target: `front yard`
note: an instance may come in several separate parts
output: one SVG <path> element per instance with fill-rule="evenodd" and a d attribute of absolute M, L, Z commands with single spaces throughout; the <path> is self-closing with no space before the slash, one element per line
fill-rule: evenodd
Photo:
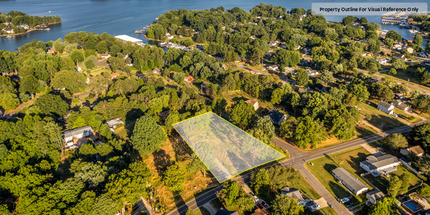
<path fill-rule="evenodd" d="M 361 195 L 357 196 L 352 194 L 331 175 L 332 170 L 336 169 L 337 167 L 341 167 L 345 169 L 354 176 L 366 184 L 359 176 L 360 174 L 365 172 L 359 165 L 360 162 L 365 160 L 368 155 L 371 155 L 367 150 L 360 146 L 358 146 L 347 150 L 323 157 L 308 162 L 306 166 L 311 172 L 330 193 L 336 198 L 352 197 L 351 201 L 356 205 L 366 201 L 365 193 Z M 372 188 L 368 185 L 369 189 Z"/>
<path fill-rule="evenodd" d="M 389 115 L 384 112 L 377 109 L 378 103 L 378 101 L 373 100 L 369 100 L 369 104 L 363 103 L 358 104 L 357 106 L 361 108 L 360 112 L 364 119 L 368 121 L 371 125 L 381 130 L 381 131 L 385 131 L 393 129 L 399 127 L 404 126 L 405 124 L 394 117 Z"/>

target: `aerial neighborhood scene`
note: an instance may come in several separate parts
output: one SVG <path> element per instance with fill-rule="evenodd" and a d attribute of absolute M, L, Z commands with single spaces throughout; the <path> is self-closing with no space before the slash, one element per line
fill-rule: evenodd
<path fill-rule="evenodd" d="M 430 13 L 392 13 L 376 16 L 325 16 L 314 8 L 311 1 L 298 2 L 220 1 L 212 2 L 105 1 L 23 0 L 19 1 L 0 1 L 0 215 L 64 214 L 101 215 L 334 215 L 355 214 L 359 215 L 430 214 Z M 411 11 L 419 10 L 411 3 Z"/>

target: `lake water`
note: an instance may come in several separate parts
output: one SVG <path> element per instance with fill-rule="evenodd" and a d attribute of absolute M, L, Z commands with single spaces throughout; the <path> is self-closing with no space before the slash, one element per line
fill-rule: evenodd
<path fill-rule="evenodd" d="M 124 34 L 145 40 L 142 35 L 135 35 L 134 31 L 152 23 L 158 15 L 162 14 L 169 10 L 185 8 L 189 10 L 193 9 L 200 10 L 214 8 L 222 6 L 226 9 L 230 9 L 234 7 L 238 7 L 248 10 L 257 5 L 263 0 L 219 0 L 215 1 L 193 0 L 15 0 L 0 0 L 0 12 L 8 12 L 12 10 L 24 12 L 30 15 L 46 16 L 59 15 L 62 19 L 62 23 L 54 26 L 50 26 L 51 31 L 34 31 L 25 35 L 18 36 L 14 39 L 7 39 L 4 37 L 0 37 L 0 50 L 6 50 L 13 51 L 24 44 L 29 42 L 34 39 L 43 41 L 56 40 L 71 32 L 85 31 L 99 34 L 106 32 L 112 35 L 119 35 Z M 312 0 L 302 0 L 298 1 L 284 0 L 270 0 L 262 3 L 275 5 L 276 6 L 280 5 L 288 9 L 298 7 L 307 9 L 311 7 Z M 382 30 L 397 30 L 405 39 L 412 39 L 413 35 L 408 32 L 407 29 L 401 29 L 396 26 L 387 25 L 383 25 Z M 379 24 L 380 17 L 376 16 L 368 17 L 369 22 L 374 22 Z M 342 17 L 336 16 L 325 17 L 330 21 L 341 21 Z M 377 2 L 402 2 L 404 1 L 386 0 L 380 0 Z M 427 0 L 414 0 L 414 2 L 427 2 Z M 356 0 L 346 1 L 347 2 L 358 2 Z M 336 0 L 329 0 L 336 3 Z"/>

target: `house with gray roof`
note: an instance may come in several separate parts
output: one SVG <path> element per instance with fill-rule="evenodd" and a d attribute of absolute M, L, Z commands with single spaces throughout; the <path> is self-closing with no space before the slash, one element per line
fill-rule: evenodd
<path fill-rule="evenodd" d="M 93 130 L 91 126 L 87 125 L 89 126 L 86 126 L 69 130 L 64 131 L 64 136 L 63 136 L 66 148 L 72 147 L 76 144 L 73 141 L 73 139 L 81 139 L 85 137 L 87 137 L 93 134 Z"/>
<path fill-rule="evenodd" d="M 366 197 L 370 203 L 375 204 L 384 198 L 386 196 L 380 191 L 375 189 L 371 191 L 366 194 Z"/>
<path fill-rule="evenodd" d="M 359 195 L 368 191 L 368 187 L 346 170 L 343 168 L 339 167 L 332 171 L 332 175 L 341 182 L 342 186 L 343 185 L 350 191 L 356 195 Z"/>
<path fill-rule="evenodd" d="M 304 202 L 305 200 L 299 190 L 294 188 L 285 187 L 280 190 L 280 191 L 282 195 L 286 195 L 291 197 L 295 199 L 300 203 L 300 202 Z"/>
<path fill-rule="evenodd" d="M 400 110 L 407 111 L 409 108 L 409 106 L 404 103 L 400 100 L 395 100 L 393 103 L 393 105 L 397 108 L 402 109 Z"/>
<path fill-rule="evenodd" d="M 392 115 L 394 112 L 394 108 L 395 108 L 393 104 L 391 103 L 386 102 L 384 101 L 380 101 L 378 105 L 377 109 L 386 113 L 390 115 Z"/>
<path fill-rule="evenodd" d="M 384 174 L 384 175 L 392 172 L 397 171 L 397 166 L 401 164 L 397 157 L 394 156 L 389 154 L 384 154 L 386 155 L 375 156 L 377 155 L 371 155 L 367 157 L 365 161 L 360 162 L 360 167 L 361 167 L 369 173 L 375 177 L 377 177 Z"/>

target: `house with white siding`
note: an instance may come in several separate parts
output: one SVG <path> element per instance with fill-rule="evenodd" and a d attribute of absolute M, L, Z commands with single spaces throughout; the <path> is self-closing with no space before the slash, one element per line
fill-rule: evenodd
<path fill-rule="evenodd" d="M 387 174 L 392 172 L 397 171 L 397 166 L 401 164 L 397 157 L 394 156 L 389 154 L 379 156 L 373 155 L 368 156 L 365 161 L 360 162 L 360 167 L 361 167 L 373 176 L 376 177 Z"/>

